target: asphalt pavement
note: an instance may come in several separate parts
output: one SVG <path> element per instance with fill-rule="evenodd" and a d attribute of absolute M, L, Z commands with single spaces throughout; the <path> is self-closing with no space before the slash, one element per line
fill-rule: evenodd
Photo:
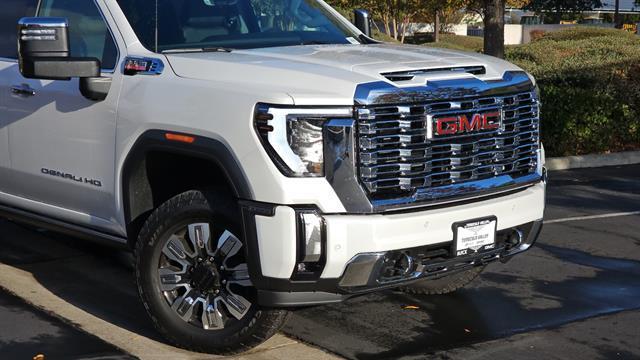
<path fill-rule="evenodd" d="M 549 358 L 640 358 L 640 226 L 640 165 L 551 172 L 545 226 L 540 241 L 533 249 L 505 264 L 491 264 L 477 281 L 457 293 L 441 296 L 414 296 L 395 291 L 387 291 L 351 299 L 342 304 L 296 310 L 284 330 L 287 335 L 342 357 L 353 359 L 416 358 L 478 359 Z M 0 291 L 0 358 L 29 359 L 40 352 L 49 358 L 125 358 L 126 352 L 108 343 L 135 350 L 160 344 L 162 340 L 152 327 L 137 297 L 132 277 L 130 256 L 121 252 L 0 220 L 0 263 L 25 278 L 11 284 L 21 297 L 36 304 L 45 297 L 54 298 L 53 315 L 41 311 L 10 294 Z M 312 349 L 280 337 L 267 347 L 273 351 L 263 358 L 311 359 Z M 73 318 L 70 308 L 80 314 L 78 319 L 93 319 L 82 329 L 57 317 Z M 168 357 L 172 348 L 159 348 L 166 358 L 183 358 L 188 354 Z M 15 279 L 0 273 L 0 285 Z M 322 357 L 322 351 L 312 357 Z"/>
<path fill-rule="evenodd" d="M 616 315 L 617 327 L 624 330 L 614 338 L 603 324 L 601 330 L 573 334 L 563 339 L 557 332 L 562 325 L 622 311 L 632 311 L 640 308 L 640 213 L 633 214 L 640 209 L 640 165 L 562 171 L 550 173 L 545 219 L 552 222 L 545 225 L 539 241 L 533 249 L 505 264 L 498 263 L 490 264 L 480 277 L 467 287 L 453 294 L 434 296 L 412 296 L 393 290 L 352 299 L 340 304 L 305 309 L 296 312 L 288 323 L 285 333 L 350 359 L 422 358 L 428 355 L 449 358 L 469 358 L 470 352 L 460 350 L 476 344 L 473 353 L 475 357 L 487 356 L 493 359 L 509 359 L 529 356 L 532 351 L 517 352 L 519 342 L 511 335 L 545 329 L 535 336 L 556 340 L 555 358 L 574 358 L 576 349 L 568 345 L 578 342 L 586 343 L 581 350 L 588 358 L 609 358 L 613 353 L 620 357 L 640 358 L 640 333 L 636 315 Z"/>
<path fill-rule="evenodd" d="M 47 359 L 73 359 L 77 358 L 123 360 L 133 358 L 112 345 L 107 343 L 92 335 L 86 333 L 69 324 L 26 303 L 19 298 L 0 289 L 0 357 L 4 359 L 30 359 L 42 354 Z"/>

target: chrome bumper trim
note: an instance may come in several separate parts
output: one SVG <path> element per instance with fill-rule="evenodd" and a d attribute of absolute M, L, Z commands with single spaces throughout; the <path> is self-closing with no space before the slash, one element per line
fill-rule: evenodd
<path fill-rule="evenodd" d="M 515 255 L 528 250 L 535 242 L 539 236 L 543 224 L 542 220 L 538 220 L 522 226 L 531 224 L 525 239 L 520 244 L 509 248 L 504 243 L 493 250 L 469 256 L 457 257 L 432 262 L 415 259 L 416 267 L 404 276 L 396 280 L 385 282 L 380 281 L 380 274 L 388 253 L 401 253 L 409 249 L 403 249 L 385 252 L 368 253 L 356 255 L 348 264 L 345 271 L 339 282 L 340 290 L 353 294 L 395 287 L 421 279 L 441 277 L 473 267 L 483 265 L 498 260 L 505 262 L 509 260 Z M 519 230 L 515 226 L 513 230 Z M 507 231 L 512 229 L 504 229 Z"/>

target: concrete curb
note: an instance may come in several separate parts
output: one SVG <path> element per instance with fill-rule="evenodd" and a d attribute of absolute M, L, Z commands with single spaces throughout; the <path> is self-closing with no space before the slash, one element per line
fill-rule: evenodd
<path fill-rule="evenodd" d="M 324 351 L 289 338 L 281 334 L 277 334 L 266 342 L 247 352 L 236 356 L 228 357 L 196 353 L 174 347 L 128 330 L 90 313 L 60 297 L 45 287 L 28 271 L 0 263 L 0 287 L 28 303 L 53 315 L 75 325 L 84 331 L 97 337 L 142 360 L 172 360 L 176 359 L 185 360 L 217 359 L 246 360 L 306 359 L 315 360 L 336 360 L 340 358 Z"/>
<path fill-rule="evenodd" d="M 589 155 L 549 158 L 546 159 L 546 168 L 549 170 L 563 170 L 579 168 L 586 168 L 610 166 L 615 166 L 636 164 L 640 164 L 640 151 L 629 151 L 627 152 L 623 152 L 604 154 L 593 154 Z"/>

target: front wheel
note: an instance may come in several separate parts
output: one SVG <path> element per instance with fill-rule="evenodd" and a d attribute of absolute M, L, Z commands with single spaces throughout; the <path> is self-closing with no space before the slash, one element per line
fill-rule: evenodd
<path fill-rule="evenodd" d="M 220 354 L 232 354 L 245 351 L 263 342 L 275 334 L 286 321 L 287 311 L 283 310 L 262 308 L 256 304 L 256 291 L 250 279 L 238 222 L 239 215 L 236 204 L 224 197 L 208 192 L 188 191 L 169 200 L 151 214 L 140 233 L 136 247 L 136 278 L 140 296 L 156 328 L 173 344 L 190 350 Z"/>

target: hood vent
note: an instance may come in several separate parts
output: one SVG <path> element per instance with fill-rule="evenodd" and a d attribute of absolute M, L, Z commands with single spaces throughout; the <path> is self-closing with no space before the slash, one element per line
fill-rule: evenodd
<path fill-rule="evenodd" d="M 416 70 L 397 72 L 385 73 L 381 74 L 389 80 L 393 82 L 400 82 L 409 81 L 413 80 L 416 76 L 437 72 L 463 72 L 475 75 L 482 75 L 486 74 L 486 70 L 484 66 L 464 66 L 460 67 L 436 68 L 429 69 Z"/>

